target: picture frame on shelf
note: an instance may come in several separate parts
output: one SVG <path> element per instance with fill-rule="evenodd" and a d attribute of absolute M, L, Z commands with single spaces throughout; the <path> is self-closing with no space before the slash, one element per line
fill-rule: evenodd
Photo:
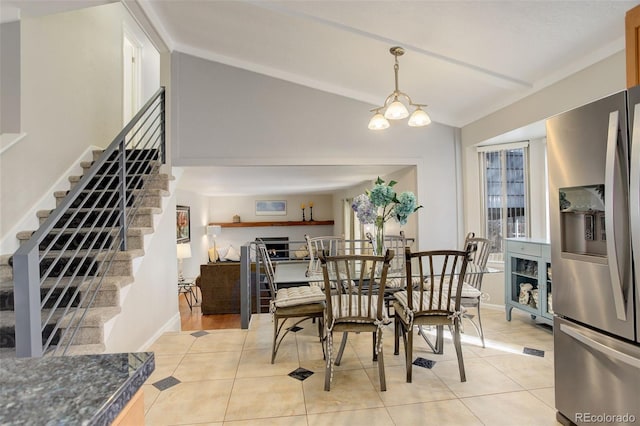
<path fill-rule="evenodd" d="M 183 243 L 190 242 L 190 207 L 188 206 L 176 205 L 176 237 L 177 243 Z"/>
<path fill-rule="evenodd" d="M 258 216 L 285 216 L 287 213 L 287 200 L 255 200 L 255 214 Z"/>

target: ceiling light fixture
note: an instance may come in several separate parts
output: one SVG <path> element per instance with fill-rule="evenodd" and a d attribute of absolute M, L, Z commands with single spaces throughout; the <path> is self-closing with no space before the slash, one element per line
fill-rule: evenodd
<path fill-rule="evenodd" d="M 368 128 L 372 130 L 382 130 L 388 128 L 390 125 L 388 120 L 400 120 L 409 117 L 408 125 L 412 127 L 422 127 L 431 123 L 430 117 L 422 108 L 427 106 L 424 104 L 419 104 L 413 103 L 410 97 L 399 89 L 398 84 L 398 73 L 399 69 L 398 56 L 402 56 L 405 52 L 402 47 L 397 46 L 390 48 L 390 52 L 395 58 L 394 70 L 395 76 L 395 89 L 385 100 L 383 106 L 371 110 L 374 114 L 369 123 Z M 413 113 L 409 116 L 409 112 L 407 107 L 403 101 L 407 103 L 409 107 L 415 107 Z"/>

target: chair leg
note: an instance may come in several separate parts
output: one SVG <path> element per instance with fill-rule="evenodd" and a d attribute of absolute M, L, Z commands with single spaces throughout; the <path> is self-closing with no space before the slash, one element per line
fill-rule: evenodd
<path fill-rule="evenodd" d="M 271 364 L 274 364 L 277 349 L 278 327 L 278 318 L 274 315 L 273 319 L 274 327 L 273 338 L 272 347 L 272 351 Z"/>
<path fill-rule="evenodd" d="M 377 340 L 376 344 L 380 349 L 377 357 L 378 361 L 379 376 L 381 391 L 386 391 L 386 378 L 384 364 L 384 360 L 382 344 L 382 331 L 378 332 L 380 333 L 374 333 L 374 337 L 377 334 Z"/>
<path fill-rule="evenodd" d="M 481 319 L 480 307 L 480 303 L 479 302 L 477 306 L 478 318 L 478 322 L 480 333 L 481 340 L 482 344 L 482 347 L 485 348 L 485 341 L 484 336 Z"/>
<path fill-rule="evenodd" d="M 405 348 L 406 358 L 405 363 L 406 361 L 406 382 L 411 384 L 412 380 L 412 361 L 413 354 L 412 356 L 413 346 L 413 331 L 412 327 L 406 327 L 406 334 L 406 344 Z M 404 323 L 403 326 L 404 329 Z"/>
<path fill-rule="evenodd" d="M 372 334 L 373 342 L 373 352 L 372 361 L 375 362 L 379 359 L 378 358 L 376 351 L 377 339 L 377 332 L 373 332 Z"/>
<path fill-rule="evenodd" d="M 461 346 L 460 327 L 460 320 L 456 319 L 454 322 L 454 329 L 453 338 L 457 356 L 459 367 L 460 376 L 461 382 L 466 382 L 466 377 L 463 358 L 462 350 Z"/>
<path fill-rule="evenodd" d="M 340 365 L 342 356 L 347 342 L 348 332 L 344 332 L 342 338 L 341 344 L 337 355 L 334 364 L 339 366 Z"/>
<path fill-rule="evenodd" d="M 399 340 L 400 332 L 399 328 L 400 326 L 399 321 L 400 323 L 399 319 L 396 314 L 396 316 L 394 316 L 394 355 L 399 355 Z"/>
<path fill-rule="evenodd" d="M 330 384 L 333 365 L 329 358 L 325 363 L 325 378 L 324 391 L 330 391 Z M 327 355 L 332 353 L 332 348 L 329 347 L 329 345 L 332 345 L 333 336 L 333 332 L 328 332 L 325 337 L 326 351 Z"/>

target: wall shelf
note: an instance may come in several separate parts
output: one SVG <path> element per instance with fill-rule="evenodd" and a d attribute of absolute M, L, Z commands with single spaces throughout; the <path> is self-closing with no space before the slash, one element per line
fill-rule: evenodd
<path fill-rule="evenodd" d="M 210 226 L 214 225 L 218 225 L 224 228 L 243 227 L 262 227 L 285 226 L 309 226 L 330 225 L 334 225 L 334 220 L 326 220 L 324 221 L 274 221 L 252 222 L 242 222 L 220 223 L 209 223 Z"/>

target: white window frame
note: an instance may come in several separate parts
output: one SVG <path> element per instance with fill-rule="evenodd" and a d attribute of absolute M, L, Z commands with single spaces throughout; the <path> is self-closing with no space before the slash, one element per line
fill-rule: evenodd
<path fill-rule="evenodd" d="M 519 236 L 527 237 L 531 235 L 530 182 L 529 141 L 522 141 L 513 143 L 490 145 L 477 147 L 480 177 L 480 212 L 484 236 L 488 235 L 487 199 L 486 164 L 486 153 L 493 152 L 501 152 L 501 169 L 506 170 L 506 156 L 504 153 L 509 150 L 519 149 L 523 149 L 524 185 L 524 212 L 526 220 L 525 229 L 525 235 Z M 502 243 L 502 252 L 495 252 L 490 254 L 490 262 L 504 262 L 504 243 Z M 501 177 L 502 187 L 501 195 L 503 201 L 507 199 L 507 182 L 503 173 Z M 507 236 L 507 220 L 502 220 L 502 230 L 503 240 L 510 237 Z M 508 218 L 508 208 L 504 203 L 501 207 L 502 211 L 502 218 Z"/>

